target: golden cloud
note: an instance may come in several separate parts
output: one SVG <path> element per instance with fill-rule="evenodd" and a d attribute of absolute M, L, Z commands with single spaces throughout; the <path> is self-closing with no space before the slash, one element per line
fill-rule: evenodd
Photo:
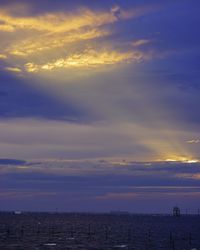
<path fill-rule="evenodd" d="M 20 68 L 14 67 L 6 67 L 5 70 L 13 72 L 17 72 L 18 73 L 22 71 Z"/>
<path fill-rule="evenodd" d="M 61 47 L 65 46 L 68 43 L 78 42 L 82 40 L 88 40 L 96 38 L 105 36 L 109 34 L 109 32 L 105 30 L 97 29 L 93 29 L 89 30 L 83 30 L 73 31 L 66 34 L 61 33 L 51 34 L 45 34 L 41 35 L 41 34 L 34 37 L 29 38 L 14 44 L 10 46 L 7 50 L 8 53 L 12 55 L 19 56 L 26 56 L 37 53 L 40 53 L 46 50 L 50 50 Z"/>
<path fill-rule="evenodd" d="M 119 19 L 111 11 L 105 12 L 95 12 L 88 9 L 81 9 L 73 14 L 61 12 L 51 13 L 33 17 L 22 17 L 13 15 L 7 11 L 0 11 L 0 32 L 13 32 L 14 39 L 8 41 L 7 47 L 3 50 L 3 54 L 24 57 L 33 54 L 37 52 L 40 53 L 46 50 L 50 51 L 51 50 L 59 47 L 64 48 L 69 43 L 76 43 L 85 40 L 89 40 L 109 35 L 110 33 L 107 29 L 99 26 L 115 22 Z M 7 37 L 5 33 L 3 37 Z"/>
<path fill-rule="evenodd" d="M 105 65 L 112 65 L 124 62 L 139 61 L 145 58 L 142 52 L 134 51 L 121 52 L 116 49 L 112 49 L 112 44 L 108 41 L 101 45 L 98 39 L 108 36 L 113 32 L 108 28 L 107 24 L 112 24 L 121 20 L 133 18 L 143 15 L 152 9 L 148 7 L 136 8 L 133 10 L 122 10 L 119 6 L 115 6 L 107 11 L 94 11 L 86 8 L 82 8 L 73 12 L 54 12 L 33 16 L 26 15 L 22 17 L 22 13 L 28 12 L 28 7 L 20 5 L 20 14 L 14 11 L 18 7 L 4 9 L 0 10 L 0 32 L 3 33 L 4 42 L 0 43 L 0 59 L 5 59 L 11 65 L 5 69 L 14 72 L 20 72 L 24 68 L 26 72 L 33 72 L 48 71 L 60 68 L 94 68 Z M 8 33 L 12 33 L 11 39 Z M 99 51 L 100 46 L 104 50 Z"/>
<path fill-rule="evenodd" d="M 144 57 L 143 53 L 139 52 L 130 52 L 122 53 L 115 51 L 102 51 L 98 52 L 94 50 L 90 49 L 92 50 L 86 50 L 79 54 L 73 54 L 69 56 L 64 58 L 60 58 L 52 62 L 40 65 L 32 63 L 29 63 L 25 64 L 25 68 L 27 72 L 49 71 L 54 70 L 60 68 L 95 68 L 101 66 L 118 64 L 123 62 L 138 61 L 142 60 Z"/>
<path fill-rule="evenodd" d="M 2 54 L 0 54 L 0 59 L 6 59 L 8 57 L 6 55 Z"/>
<path fill-rule="evenodd" d="M 92 11 L 88 9 L 80 9 L 76 14 L 62 13 L 63 12 L 57 13 L 49 13 L 44 15 L 33 17 L 16 17 L 4 12 L 0 13 L 0 22 L 1 20 L 0 30 L 5 31 L 11 32 L 16 31 L 20 29 L 34 30 L 44 32 L 65 32 L 82 28 L 88 26 L 92 27 L 96 27 L 100 26 L 104 24 L 112 23 L 117 21 L 117 17 L 111 12 L 101 12 L 97 13 Z"/>
<path fill-rule="evenodd" d="M 0 13 L 0 20 L 1 24 L 0 26 L 0 30 L 5 31 L 12 32 L 21 29 L 35 30 L 39 31 L 58 32 L 64 32 L 82 28 L 88 26 L 93 27 L 97 27 L 106 24 L 114 23 L 120 19 L 128 19 L 137 17 L 143 15 L 148 12 L 153 10 L 151 6 L 136 8 L 132 10 L 122 10 L 119 6 L 115 6 L 109 11 L 93 11 L 89 9 L 85 8 L 81 8 L 74 13 L 66 12 L 49 13 L 33 17 L 27 17 L 15 16 L 11 14 L 8 10 L 2 10 Z"/>

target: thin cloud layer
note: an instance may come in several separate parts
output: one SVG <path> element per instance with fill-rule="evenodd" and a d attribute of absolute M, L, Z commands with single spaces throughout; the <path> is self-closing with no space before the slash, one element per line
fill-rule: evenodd
<path fill-rule="evenodd" d="M 149 162 L 145 163 L 131 162 L 116 165 L 112 160 L 92 159 L 88 160 L 59 160 L 25 161 L 21 167 L 16 161 L 16 165 L 12 164 L 7 159 L 7 164 L 0 164 L 0 176 L 2 180 L 0 184 L 1 192 L 0 199 L 3 204 L 7 204 L 14 203 L 14 208 L 23 209 L 39 209 L 31 203 L 35 200 L 41 200 L 41 204 L 45 203 L 42 200 L 48 201 L 48 206 L 40 207 L 43 210 L 55 210 L 55 201 L 61 210 L 66 211 L 80 211 L 78 205 L 87 200 L 87 205 L 81 207 L 81 211 L 88 211 L 88 205 L 96 211 L 103 212 L 112 210 L 113 204 L 122 210 L 126 209 L 132 212 L 159 212 L 169 213 L 175 202 L 183 209 L 187 208 L 194 214 L 198 205 L 197 201 L 200 195 L 199 178 L 189 178 L 189 175 L 194 176 L 199 175 L 199 163 L 192 164 L 184 163 Z M 156 208 L 153 204 L 147 208 L 149 201 L 153 201 L 157 204 Z M 67 203 L 63 202 L 63 197 L 67 198 Z M 190 201 L 189 206 L 185 204 Z"/>
<path fill-rule="evenodd" d="M 194 136 L 195 132 L 193 133 L 185 131 L 166 130 L 161 128 L 149 128 L 144 125 L 137 125 L 130 122 L 106 123 L 100 123 L 80 124 L 73 122 L 30 119 L 4 119 L 0 124 L 0 134 L 1 138 L 0 149 L 0 157 L 4 158 L 4 155 L 8 155 L 11 158 L 24 158 L 25 154 L 27 159 L 36 158 L 65 158 L 69 159 L 100 158 L 117 158 L 121 157 L 128 160 L 147 161 L 158 161 L 175 162 L 194 163 L 199 162 L 198 148 L 191 150 L 190 144 L 185 143 L 184 137 Z M 176 138 L 172 141 L 166 137 L 169 134 L 176 135 Z M 157 133 L 162 134 L 157 137 Z"/>

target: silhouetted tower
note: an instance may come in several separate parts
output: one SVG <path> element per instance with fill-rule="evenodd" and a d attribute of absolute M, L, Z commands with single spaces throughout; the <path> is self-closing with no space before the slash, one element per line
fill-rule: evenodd
<path fill-rule="evenodd" d="M 176 207 L 173 208 L 173 216 L 176 217 L 180 217 L 181 213 L 180 212 L 180 208 L 176 206 Z"/>

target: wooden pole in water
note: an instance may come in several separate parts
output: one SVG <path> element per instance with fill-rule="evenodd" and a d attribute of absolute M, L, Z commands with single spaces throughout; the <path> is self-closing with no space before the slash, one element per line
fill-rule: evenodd
<path fill-rule="evenodd" d="M 175 241 L 173 237 L 171 230 L 170 232 L 170 245 L 172 246 L 172 250 L 175 250 Z"/>
<path fill-rule="evenodd" d="M 192 236 L 190 232 L 189 234 L 189 244 L 191 247 L 192 243 Z"/>
<path fill-rule="evenodd" d="M 71 226 L 70 235 L 72 239 L 74 236 L 74 232 L 72 227 Z"/>
<path fill-rule="evenodd" d="M 105 239 L 107 242 L 108 238 L 108 227 L 106 225 L 105 235 Z"/>
<path fill-rule="evenodd" d="M 128 231 L 128 242 L 132 241 L 131 240 L 131 228 L 129 226 Z"/>
<path fill-rule="evenodd" d="M 148 231 L 148 246 L 149 248 L 147 249 L 152 249 L 152 233 L 150 229 Z"/>
<path fill-rule="evenodd" d="M 88 237 L 90 241 L 91 239 L 91 225 L 89 223 L 88 228 Z"/>
<path fill-rule="evenodd" d="M 20 231 L 20 236 L 23 237 L 24 233 L 24 228 L 23 225 Z"/>
<path fill-rule="evenodd" d="M 171 243 L 173 239 L 171 230 L 170 232 L 170 243 Z"/>
<path fill-rule="evenodd" d="M 6 231 L 6 236 L 9 237 L 10 235 L 10 231 L 9 227 Z"/>
<path fill-rule="evenodd" d="M 172 250 L 175 250 L 175 240 L 173 238 L 172 243 Z"/>

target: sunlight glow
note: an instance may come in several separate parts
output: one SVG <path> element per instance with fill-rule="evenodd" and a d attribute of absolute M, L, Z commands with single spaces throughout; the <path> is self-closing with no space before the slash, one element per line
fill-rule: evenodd
<path fill-rule="evenodd" d="M 18 72 L 25 71 L 30 73 L 34 73 L 42 71 L 51 71 L 60 68 L 96 68 L 100 66 L 105 66 L 134 61 L 140 61 L 147 57 L 143 52 L 133 50 L 130 46 L 125 51 L 121 51 L 121 45 L 117 46 L 103 38 L 110 36 L 115 31 L 109 26 L 115 23 L 124 20 L 136 18 L 154 10 L 151 6 L 140 7 L 132 9 L 125 10 L 117 5 L 105 10 L 92 10 L 88 8 L 79 8 L 71 12 L 67 11 L 51 12 L 47 12 L 37 15 L 28 15 L 30 7 L 26 4 L 21 6 L 16 5 L 9 8 L 0 10 L 0 33 L 3 33 L 4 40 L 0 47 L 0 59 L 5 60 L 8 66 L 7 70 Z M 140 40 L 138 45 L 147 42 L 147 40 Z M 99 43 L 98 39 L 104 39 L 103 45 Z M 20 11 L 16 16 L 16 9 Z"/>
<path fill-rule="evenodd" d="M 66 34 L 60 33 L 50 34 L 36 35 L 35 38 L 33 37 L 24 40 L 19 42 L 15 43 L 7 49 L 7 52 L 12 55 L 23 57 L 29 56 L 29 55 L 37 53 L 40 53 L 44 51 L 49 51 L 56 48 L 60 48 L 64 46 L 69 43 L 83 41 L 81 40 L 86 40 L 93 39 L 106 36 L 109 35 L 109 31 L 98 29 L 100 30 L 94 29 L 90 29 L 92 30 L 82 30 L 70 32 Z"/>
<path fill-rule="evenodd" d="M 50 71 L 59 68 L 95 68 L 101 66 L 119 64 L 117 63 L 125 62 L 127 63 L 131 61 L 140 61 L 144 57 L 142 53 L 140 52 L 132 52 L 122 53 L 115 51 L 103 51 L 98 52 L 94 50 L 90 49 L 92 50 L 86 50 L 83 52 L 79 54 L 74 54 L 64 58 L 57 59 L 56 61 L 48 63 L 41 65 L 30 63 L 25 64 L 25 68 L 27 72 L 36 72 L 44 70 L 46 71 Z"/>
<path fill-rule="evenodd" d="M 8 57 L 6 55 L 2 54 L 0 54 L 0 59 L 6 59 Z"/>
<path fill-rule="evenodd" d="M 21 72 L 21 69 L 16 67 L 6 67 L 5 69 L 8 71 L 14 72 L 18 73 Z"/>
<path fill-rule="evenodd" d="M 196 159 L 189 158 L 178 156 L 177 157 L 165 159 L 166 162 L 177 162 L 188 163 L 192 163 L 190 164 L 195 163 L 196 163 L 200 162 L 200 160 Z"/>

